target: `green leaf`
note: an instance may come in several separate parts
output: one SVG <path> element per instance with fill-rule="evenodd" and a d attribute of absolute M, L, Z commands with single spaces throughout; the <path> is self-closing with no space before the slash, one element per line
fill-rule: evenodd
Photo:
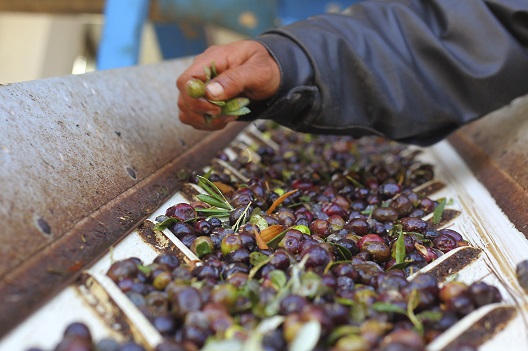
<path fill-rule="evenodd" d="M 435 322 L 439 321 L 443 316 L 443 313 L 440 311 L 434 311 L 428 310 L 430 311 L 424 311 L 420 313 L 417 315 L 415 316 L 421 321 L 426 321 L 424 320 Z"/>
<path fill-rule="evenodd" d="M 211 72 L 211 78 L 213 78 L 217 76 L 218 75 L 217 72 L 215 63 L 214 60 L 211 64 L 210 70 Z"/>
<path fill-rule="evenodd" d="M 397 265 L 403 263 L 406 255 L 405 246 L 404 235 L 405 235 L 403 231 L 400 231 L 398 237 L 398 238 L 395 244 L 395 251 L 394 257 Z"/>
<path fill-rule="evenodd" d="M 240 116 L 248 114 L 251 112 L 249 108 L 245 107 L 243 107 L 241 108 L 236 110 L 226 111 L 222 111 L 221 113 L 222 115 L 235 116 Z"/>
<path fill-rule="evenodd" d="M 219 101 L 207 99 L 207 101 L 213 104 L 221 107 L 225 106 L 226 103 L 223 101 Z"/>
<path fill-rule="evenodd" d="M 222 208 L 227 210 L 231 209 L 229 204 L 225 203 L 227 202 L 219 201 L 217 198 L 207 194 L 199 194 L 195 196 L 201 201 L 215 207 Z"/>
<path fill-rule="evenodd" d="M 289 349 L 297 351 L 310 351 L 314 349 L 318 343 L 321 336 L 321 324 L 316 320 L 312 320 L 303 324 L 296 336 L 292 342 Z"/>
<path fill-rule="evenodd" d="M 336 248 L 337 252 L 341 258 L 342 258 L 346 261 L 347 261 L 351 260 L 353 256 L 351 252 L 345 247 L 341 245 L 334 243 L 329 243 Z"/>
<path fill-rule="evenodd" d="M 311 232 L 309 228 L 305 225 L 296 225 L 291 228 L 294 229 L 299 230 L 300 232 L 304 234 L 311 235 Z"/>
<path fill-rule="evenodd" d="M 211 69 L 209 67 L 205 66 L 204 67 L 204 71 L 206 78 L 206 82 L 210 81 L 211 77 Z"/>
<path fill-rule="evenodd" d="M 418 305 L 420 301 L 420 298 L 418 290 L 414 289 L 413 289 L 410 294 L 407 306 L 407 315 L 409 319 L 413 324 L 416 330 L 419 334 L 423 336 L 424 334 L 424 327 L 422 323 L 416 316 L 414 313 L 414 310 Z"/>
<path fill-rule="evenodd" d="M 433 215 L 433 224 L 437 224 L 441 221 L 444 210 L 447 200 L 444 198 L 440 200 L 438 204 L 434 210 Z"/>
<path fill-rule="evenodd" d="M 345 298 L 340 297 L 336 297 L 334 301 L 342 305 L 347 306 L 354 306 L 356 303 L 352 300 Z"/>
<path fill-rule="evenodd" d="M 269 273 L 269 277 L 272 283 L 276 288 L 276 290 L 279 290 L 285 286 L 288 280 L 286 274 L 281 270 L 274 270 Z"/>
<path fill-rule="evenodd" d="M 205 344 L 201 351 L 244 351 L 243 345 L 243 341 L 236 339 L 220 340 L 212 337 L 207 339 Z"/>
<path fill-rule="evenodd" d="M 250 263 L 252 266 L 256 266 L 260 264 L 262 262 L 269 260 L 269 256 L 266 255 L 262 253 L 258 252 L 254 251 L 256 252 L 251 252 L 249 256 Z"/>
<path fill-rule="evenodd" d="M 285 236 L 285 235 L 289 228 L 288 228 L 269 241 L 267 243 L 268 246 L 272 248 L 277 248 L 279 244 Z"/>
<path fill-rule="evenodd" d="M 302 296 L 312 298 L 318 295 L 321 291 L 323 287 L 322 281 L 319 275 L 313 271 L 309 271 L 304 273 L 300 275 L 300 286 L 292 292 Z"/>
<path fill-rule="evenodd" d="M 250 218 L 249 223 L 255 224 L 261 231 L 269 226 L 268 225 L 268 224 L 264 217 L 263 218 L 260 214 L 261 211 L 257 211 L 257 209 L 260 210 L 260 208 L 256 208 L 252 213 L 251 217 Z"/>
<path fill-rule="evenodd" d="M 328 345 L 334 345 L 336 341 L 342 337 L 353 334 L 355 334 L 359 335 L 361 331 L 359 327 L 358 326 L 346 325 L 341 325 L 336 328 L 335 327 L 327 338 L 327 341 Z"/>
<path fill-rule="evenodd" d="M 249 105 L 250 101 L 248 98 L 242 97 L 238 97 L 229 100 L 225 102 L 225 107 L 223 108 L 223 112 L 231 112 L 239 110 Z"/>
<path fill-rule="evenodd" d="M 138 270 L 145 274 L 146 275 L 151 274 L 149 273 L 153 270 L 151 269 L 153 268 L 139 264 L 137 266 Z"/>
<path fill-rule="evenodd" d="M 164 230 L 172 224 L 173 224 L 181 221 L 178 219 L 173 217 L 169 217 L 169 218 L 163 221 L 156 224 L 153 228 L 153 230 L 159 231 L 163 231 Z"/>
<path fill-rule="evenodd" d="M 218 208 L 195 208 L 196 211 L 199 212 L 207 214 L 210 216 L 228 216 L 230 213 L 230 211 L 226 209 Z"/>
<path fill-rule="evenodd" d="M 272 258 L 271 257 L 267 257 L 266 259 L 253 266 L 248 275 L 248 278 L 251 279 L 255 276 L 258 271 L 265 265 L 270 262 Z M 251 257 L 250 258 L 251 260 Z"/>
<path fill-rule="evenodd" d="M 229 203 L 223 194 L 217 186 L 208 179 L 204 177 L 197 175 L 198 181 L 198 185 L 208 194 L 219 201 L 219 202 L 223 202 L 227 206 L 229 210 L 232 210 L 233 208 Z"/>
<path fill-rule="evenodd" d="M 206 255 L 212 253 L 211 248 L 207 242 L 202 242 L 197 245 L 196 246 L 196 252 L 195 252 L 198 257 L 201 258 Z"/>
<path fill-rule="evenodd" d="M 378 312 L 387 313 L 396 313 L 404 315 L 407 315 L 407 311 L 404 309 L 396 305 L 389 303 L 379 302 L 375 302 L 372 306 L 371 305 L 372 309 Z"/>
<path fill-rule="evenodd" d="M 365 186 L 364 186 L 359 182 L 357 180 L 350 176 L 346 176 L 347 179 L 351 182 L 352 182 L 353 185 L 359 188 L 365 188 Z"/>
<path fill-rule="evenodd" d="M 396 264 L 395 264 L 388 269 L 388 270 L 403 269 L 407 267 L 407 266 L 413 262 L 413 261 L 408 260 L 410 261 L 404 261 L 400 263 Z"/>

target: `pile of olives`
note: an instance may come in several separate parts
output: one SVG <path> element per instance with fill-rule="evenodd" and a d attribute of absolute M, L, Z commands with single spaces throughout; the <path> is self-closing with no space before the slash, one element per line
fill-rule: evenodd
<path fill-rule="evenodd" d="M 227 161 L 250 181 L 240 182 L 229 174 L 212 169 L 208 174 L 192 174 L 188 180 L 204 187 L 208 195 L 187 203 L 175 204 L 156 220 L 160 229 L 166 227 L 200 258 L 201 262 L 182 263 L 172 254 L 163 254 L 147 266 L 137 258 L 117 262 L 107 273 L 147 317 L 162 335 L 187 350 L 214 350 L 227 341 L 232 349 L 247 349 L 262 322 L 279 316 L 278 326 L 260 335 L 259 348 L 270 351 L 292 349 L 304 326 L 315 325 L 317 340 L 305 349 L 342 351 L 355 350 L 419 350 L 463 317 L 480 306 L 502 300 L 497 289 L 481 282 L 470 285 L 454 281 L 441 286 L 431 275 L 420 274 L 410 281 L 406 278 L 445 253 L 468 244 L 456 230 L 436 228 L 435 223 L 422 219 L 438 210 L 440 203 L 412 189 L 434 179 L 433 168 L 416 160 L 417 153 L 407 152 L 404 146 L 375 137 L 356 140 L 347 137 L 303 135 L 283 129 L 264 129 L 279 146 L 279 150 L 256 144 L 253 149 L 260 157 L 260 161 L 242 159 L 230 160 L 222 152 L 217 157 Z M 472 345 L 458 345 L 461 350 L 473 350 Z"/>
<path fill-rule="evenodd" d="M 175 254 L 163 253 L 150 264 L 133 257 L 114 263 L 107 274 L 149 320 L 166 340 L 156 351 L 233 350 L 320 350 L 343 351 L 377 350 L 381 351 L 420 350 L 463 317 L 483 305 L 502 301 L 498 289 L 480 281 L 469 285 L 456 281 L 440 285 L 433 276 L 421 272 L 409 280 L 409 276 L 447 252 L 468 244 L 456 230 L 436 226 L 448 199 L 434 200 L 414 189 L 434 179 L 433 167 L 418 160 L 417 153 L 400 144 L 375 137 L 356 139 L 344 136 L 312 136 L 265 124 L 261 131 L 278 144 L 278 150 L 260 143 L 250 146 L 260 160 L 240 157 L 233 161 L 222 151 L 217 157 L 228 162 L 249 180 L 243 182 L 220 170 L 190 174 L 188 181 L 201 185 L 205 192 L 188 203 L 173 204 L 157 219 L 157 230 L 168 229 L 201 259 L 182 263 Z M 475 350 L 475 345 L 456 345 L 453 350 Z"/>

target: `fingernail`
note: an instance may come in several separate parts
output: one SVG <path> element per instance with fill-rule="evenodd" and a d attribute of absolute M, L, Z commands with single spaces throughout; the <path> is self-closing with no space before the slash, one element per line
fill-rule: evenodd
<path fill-rule="evenodd" d="M 224 88 L 220 84 L 216 82 L 213 82 L 206 85 L 207 90 L 212 97 L 222 97 L 224 93 Z"/>

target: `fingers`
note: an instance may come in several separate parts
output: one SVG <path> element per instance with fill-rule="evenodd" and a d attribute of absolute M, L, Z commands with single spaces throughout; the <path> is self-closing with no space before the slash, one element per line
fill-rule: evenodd
<path fill-rule="evenodd" d="M 178 107 L 180 111 L 179 116 L 180 121 L 197 129 L 211 131 L 223 129 L 229 122 L 236 120 L 236 116 L 220 116 L 221 108 L 208 102 L 204 99 L 195 99 L 185 96 L 185 94 L 181 94 L 178 100 Z"/>
<path fill-rule="evenodd" d="M 202 54 L 197 56 L 190 67 L 177 79 L 177 86 L 180 92 L 178 103 L 181 121 L 198 129 L 207 130 L 221 129 L 230 121 L 237 118 L 222 116 L 211 120 L 203 117 L 207 115 L 219 116 L 221 112 L 221 108 L 207 101 L 226 101 L 239 96 L 245 96 L 252 100 L 262 100 L 272 97 L 279 88 L 281 76 L 278 66 L 265 47 L 257 42 L 249 40 L 230 44 L 210 47 Z M 211 67 L 213 61 L 218 75 L 206 84 L 205 98 L 192 98 L 187 94 L 186 85 L 191 78 L 196 78 L 206 82 L 204 67 Z"/>

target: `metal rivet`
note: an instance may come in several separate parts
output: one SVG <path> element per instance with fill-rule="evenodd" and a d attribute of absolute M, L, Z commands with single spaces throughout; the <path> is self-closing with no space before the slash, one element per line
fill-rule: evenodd
<path fill-rule="evenodd" d="M 129 167 L 126 167 L 126 170 L 130 177 L 135 180 L 136 178 L 136 172 L 134 171 L 135 170 Z"/>
<path fill-rule="evenodd" d="M 46 235 L 51 235 L 51 228 L 47 222 L 43 219 L 42 218 L 38 218 L 37 220 L 37 224 L 42 233 Z"/>

